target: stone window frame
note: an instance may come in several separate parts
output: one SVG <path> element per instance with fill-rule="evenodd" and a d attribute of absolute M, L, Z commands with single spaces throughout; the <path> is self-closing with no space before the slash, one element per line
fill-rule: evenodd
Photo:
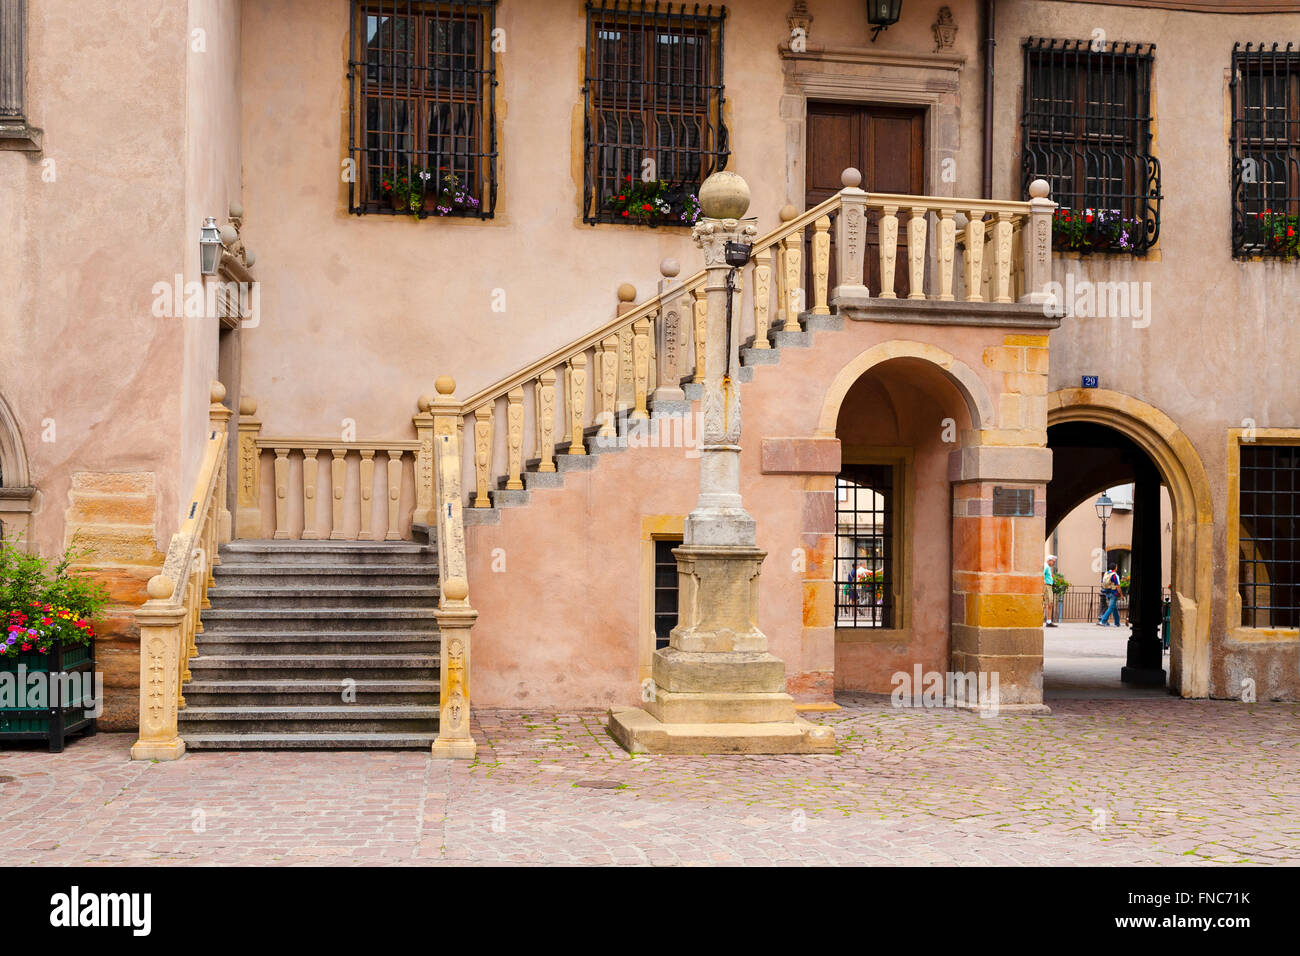
<path fill-rule="evenodd" d="M 37 151 L 42 150 L 42 130 L 29 125 L 27 114 L 28 106 L 25 95 L 25 82 L 27 50 L 26 0 L 0 0 L 0 150 Z"/>
<path fill-rule="evenodd" d="M 655 577 L 655 546 L 657 541 L 672 540 L 680 541 L 684 538 L 685 515 L 660 514 L 642 516 L 640 524 L 640 574 L 638 662 L 638 682 L 644 685 L 645 681 L 653 679 L 652 668 L 657 641 L 655 628 L 654 599 Z"/>
<path fill-rule="evenodd" d="M 867 643 L 871 644 L 910 645 L 912 638 L 913 604 L 913 545 L 915 506 L 915 450 L 909 446 L 867 446 L 841 445 L 841 466 L 858 464 L 889 465 L 894 467 L 893 566 L 892 573 L 894 599 L 892 628 L 842 628 L 834 621 L 835 644 Z"/>
<path fill-rule="evenodd" d="M 960 75 L 967 58 L 957 53 L 903 54 L 852 47 L 820 47 L 810 44 L 805 52 L 793 52 L 787 43 L 780 49 L 785 77 L 779 112 L 786 125 L 785 193 L 789 201 L 802 209 L 805 202 L 808 101 L 887 106 L 918 106 L 925 109 L 925 195 L 955 196 L 955 182 L 946 182 L 941 174 L 945 160 L 956 162 L 960 144 Z"/>
<path fill-rule="evenodd" d="M 5 539 L 24 551 L 29 549 L 28 537 L 30 518 L 35 506 L 36 491 L 31 482 L 28 459 L 17 419 L 3 395 L 0 395 L 0 521 Z"/>
<path fill-rule="evenodd" d="M 1279 644 L 1300 643 L 1300 627 L 1251 627 L 1242 625 L 1243 611 L 1236 570 L 1227 570 L 1237 568 L 1240 549 L 1240 488 L 1241 448 L 1248 430 L 1243 428 L 1229 428 L 1226 460 L 1227 486 L 1225 573 L 1229 579 L 1225 581 L 1227 608 L 1225 626 L 1227 642 L 1245 644 Z M 1300 428 L 1255 428 L 1250 430 L 1252 445 L 1300 445 Z"/>

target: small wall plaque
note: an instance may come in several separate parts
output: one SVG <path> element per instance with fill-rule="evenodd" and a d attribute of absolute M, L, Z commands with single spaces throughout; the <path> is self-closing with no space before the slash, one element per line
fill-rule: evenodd
<path fill-rule="evenodd" d="M 993 490 L 993 516 L 1029 517 L 1034 515 L 1034 494 L 1033 489 L 1025 488 L 1004 488 L 996 485 Z"/>
<path fill-rule="evenodd" d="M 1099 376 L 1093 375 L 1082 375 L 1082 388 L 1099 388 Z"/>

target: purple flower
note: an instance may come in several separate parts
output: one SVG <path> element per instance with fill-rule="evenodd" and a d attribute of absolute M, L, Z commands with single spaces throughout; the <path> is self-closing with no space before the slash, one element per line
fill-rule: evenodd
<path fill-rule="evenodd" d="M 5 641 L 6 645 L 12 645 L 17 641 L 16 635 L 11 633 L 6 642 Z"/>

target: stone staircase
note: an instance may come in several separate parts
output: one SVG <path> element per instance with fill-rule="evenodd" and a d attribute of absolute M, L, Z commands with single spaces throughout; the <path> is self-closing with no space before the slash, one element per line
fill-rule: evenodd
<path fill-rule="evenodd" d="M 389 749 L 428 748 L 437 735 L 440 639 L 434 614 L 438 599 L 436 547 L 410 542 L 240 540 L 222 546 L 209 597 L 212 609 L 202 611 L 203 632 L 195 636 L 199 656 L 188 662 L 193 679 L 182 688 L 188 706 L 179 712 L 179 731 L 188 749 Z"/>
<path fill-rule="evenodd" d="M 620 410 L 615 418 L 618 441 L 598 441 L 599 424 L 584 428 L 585 455 L 573 455 L 558 451 L 554 456 L 555 472 L 538 472 L 539 459 L 526 459 L 521 476 L 525 489 L 506 489 L 507 477 L 496 478 L 496 488 L 489 491 L 492 508 L 466 507 L 462 513 L 465 525 L 499 523 L 501 509 L 528 505 L 533 490 L 564 488 L 564 473 L 574 471 L 588 471 L 596 468 L 601 455 L 628 449 L 628 431 L 631 426 L 627 410 Z M 779 365 L 782 349 L 813 349 L 816 332 L 838 332 L 844 330 L 844 317 L 834 313 L 827 315 L 804 312 L 799 315 L 800 331 L 773 329 L 767 334 L 768 348 L 756 348 L 753 335 L 742 342 L 739 349 L 739 365 L 735 370 L 735 382 L 744 383 L 752 382 L 756 366 Z M 687 375 L 680 383 L 686 400 L 656 404 L 651 396 L 646 402 L 652 419 L 692 414 L 702 394 L 703 385 Z"/>

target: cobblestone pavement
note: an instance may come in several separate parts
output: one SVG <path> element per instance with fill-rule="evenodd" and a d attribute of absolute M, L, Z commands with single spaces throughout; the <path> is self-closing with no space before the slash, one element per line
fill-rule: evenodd
<path fill-rule="evenodd" d="M 1300 705 L 1160 699 L 1054 700 L 1052 717 L 983 718 L 967 712 L 893 709 L 879 697 L 842 697 L 840 711 L 810 717 L 833 727 L 842 750 L 836 755 L 773 757 L 628 757 L 604 734 L 601 713 L 478 712 L 479 757 L 474 763 L 434 761 L 422 753 L 196 753 L 174 763 L 134 763 L 126 759 L 131 737 L 111 733 L 73 743 L 59 756 L 37 748 L 0 750 L 0 865 L 157 863 L 288 864 L 928 864 L 1294 864 L 1300 860 Z"/>

